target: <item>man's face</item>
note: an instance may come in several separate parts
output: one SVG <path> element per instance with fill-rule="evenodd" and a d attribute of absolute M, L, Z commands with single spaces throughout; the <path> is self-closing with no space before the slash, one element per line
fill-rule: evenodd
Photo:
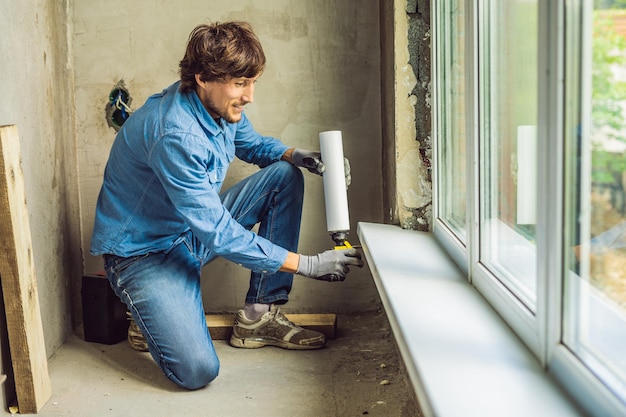
<path fill-rule="evenodd" d="M 253 103 L 254 85 L 259 76 L 252 78 L 230 78 L 224 81 L 202 81 L 197 73 L 196 78 L 197 85 L 196 91 L 202 103 L 206 109 L 213 118 L 221 117 L 226 121 L 230 123 L 236 123 L 241 119 L 244 106 L 249 103 Z"/>

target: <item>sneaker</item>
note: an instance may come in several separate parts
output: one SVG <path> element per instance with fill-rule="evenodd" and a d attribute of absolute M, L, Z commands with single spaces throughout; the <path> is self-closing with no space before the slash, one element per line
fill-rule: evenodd
<path fill-rule="evenodd" d="M 275 346 L 287 349 L 301 350 L 305 350 L 322 348 L 325 343 L 325 337 L 322 333 L 301 328 L 290 321 L 280 312 L 280 308 L 276 305 L 272 305 L 269 311 L 256 321 L 250 320 L 246 317 L 243 310 L 239 310 L 233 328 L 233 332 L 230 340 L 230 344 L 235 347 L 244 348 L 259 348 L 265 346 Z"/>
<path fill-rule="evenodd" d="M 127 313 L 127 319 L 129 320 L 128 337 L 128 341 L 130 345 L 134 350 L 142 352 L 149 352 L 147 341 L 143 335 L 140 329 L 128 311 Z"/>

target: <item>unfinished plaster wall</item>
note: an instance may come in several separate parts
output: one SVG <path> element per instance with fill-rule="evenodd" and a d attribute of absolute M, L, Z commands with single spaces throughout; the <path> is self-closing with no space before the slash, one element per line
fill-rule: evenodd
<path fill-rule="evenodd" d="M 70 312 L 69 285 L 82 271 L 80 244 L 74 134 L 73 92 L 67 8 L 67 1 L 44 2 L 33 0 L 12 1 L 0 0 L 0 25 L 2 32 L 0 39 L 0 92 L 0 125 L 18 125 L 29 219 L 46 349 L 50 357 L 63 342 L 70 329 Z M 5 325 L 3 323 L 0 338 L 3 359 L 1 373 L 10 373 Z M 0 390 L 3 396 L 6 390 Z"/>
<path fill-rule="evenodd" d="M 211 2 L 195 0 L 186 1 L 183 8 L 180 3 L 154 0 L 140 2 L 84 0 L 74 4 L 74 31 L 77 110 L 83 232 L 86 271 L 102 270 L 101 260 L 88 255 L 95 205 L 107 156 L 115 134 L 105 123 L 104 108 L 110 89 L 122 78 L 133 97 L 132 108 L 141 105 L 149 95 L 159 91 L 177 79 L 177 69 L 189 33 L 196 24 L 212 21 L 241 20 L 249 21 L 262 41 L 268 60 L 267 68 L 256 86 L 255 102 L 247 107 L 247 114 L 259 132 L 281 138 L 286 143 L 297 147 L 319 149 L 319 131 L 338 129 L 343 131 L 345 155 L 351 160 L 353 182 L 348 193 L 352 226 L 351 243 L 357 244 L 356 227 L 357 221 L 382 221 L 382 209 L 380 94 L 380 58 L 378 2 L 370 0 L 339 2 L 327 0 L 311 2 L 292 0 Z M 377 295 L 367 268 L 352 271 L 344 283 L 326 283 L 296 277 L 288 308 L 293 311 L 352 311 L 376 308 Z M 204 270 L 203 289 L 206 311 L 233 311 L 242 305 L 248 283 L 248 271 L 219 258 Z M 330 248 L 333 244 L 326 231 L 322 178 L 305 173 L 306 191 L 300 245 L 301 253 L 312 254 Z M 256 168 L 237 163 L 231 166 L 227 186 L 249 174 Z"/>
<path fill-rule="evenodd" d="M 432 222 L 431 146 L 430 69 L 430 3 L 426 0 L 396 0 L 394 4 L 394 40 L 393 45 L 395 69 L 393 86 L 395 99 L 393 119 L 395 123 L 393 137 L 387 137 L 387 153 L 394 151 L 395 170 L 387 172 L 387 182 L 395 184 L 395 195 L 388 199 L 390 206 L 386 208 L 392 213 L 391 222 L 398 223 L 404 228 L 426 231 L 431 230 Z"/>

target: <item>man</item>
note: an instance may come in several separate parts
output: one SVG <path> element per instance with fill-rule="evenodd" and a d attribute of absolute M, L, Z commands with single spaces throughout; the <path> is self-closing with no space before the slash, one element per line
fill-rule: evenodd
<path fill-rule="evenodd" d="M 253 348 L 270 345 L 291 349 L 317 349 L 326 343 L 323 334 L 298 327 L 285 318 L 278 306 L 287 302 L 294 274 L 329 281 L 344 280 L 350 265 L 363 266 L 360 256 L 355 250 L 331 250 L 312 256 L 296 254 L 303 198 L 303 176 L 299 166 L 321 175 L 324 168 L 318 152 L 289 148 L 277 139 L 262 136 L 255 131 L 244 113 L 244 106 L 253 101 L 254 85 L 265 67 L 265 57 L 259 41 L 248 24 L 239 22 L 196 26 L 190 35 L 184 57 L 180 63 L 180 80 L 147 100 L 122 126 L 111 149 L 97 206 L 90 253 L 104 256 L 106 273 L 116 294 L 125 302 L 134 320 L 146 339 L 149 351 L 166 376 L 181 387 L 195 389 L 205 386 L 218 375 L 219 363 L 206 325 L 200 285 L 201 267 L 219 256 L 251 269 L 250 287 L 234 325 L 231 344 L 236 347 Z M 220 189 L 230 162 L 236 157 L 263 168 L 221 194 Z M 258 234 L 249 231 L 258 222 Z"/>

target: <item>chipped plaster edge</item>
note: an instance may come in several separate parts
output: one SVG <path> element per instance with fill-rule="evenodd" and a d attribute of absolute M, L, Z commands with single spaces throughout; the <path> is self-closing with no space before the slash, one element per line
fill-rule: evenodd
<path fill-rule="evenodd" d="M 428 174 L 420 153 L 420 144 L 416 137 L 416 113 L 417 97 L 412 93 L 418 81 L 414 70 L 410 64 L 409 41 L 409 20 L 406 11 L 407 4 L 406 0 L 395 1 L 394 14 L 395 86 L 396 117 L 394 130 L 395 136 L 396 169 L 397 185 L 396 193 L 398 218 L 402 227 L 408 229 L 430 230 L 430 216 L 416 216 L 415 212 L 430 206 L 432 199 L 432 189 L 428 179 Z"/>

